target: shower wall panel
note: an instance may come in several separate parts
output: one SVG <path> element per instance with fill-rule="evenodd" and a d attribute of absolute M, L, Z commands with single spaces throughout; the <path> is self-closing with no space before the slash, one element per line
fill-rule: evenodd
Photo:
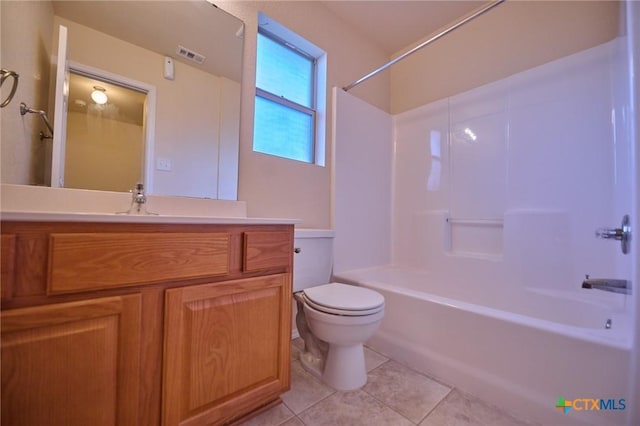
<path fill-rule="evenodd" d="M 505 284 L 577 292 L 585 275 L 623 278 L 629 275 L 629 262 L 624 262 L 615 243 L 594 238 L 595 228 L 618 226 L 622 212 L 629 208 L 620 195 L 630 183 L 628 160 L 632 147 L 625 133 L 625 98 L 617 83 L 621 71 L 620 40 L 610 42 L 511 76 L 507 78 L 395 116 L 394 250 L 392 263 L 417 268 L 434 269 L 438 275 L 460 274 L 484 260 L 493 272 L 493 279 L 504 280 Z"/>

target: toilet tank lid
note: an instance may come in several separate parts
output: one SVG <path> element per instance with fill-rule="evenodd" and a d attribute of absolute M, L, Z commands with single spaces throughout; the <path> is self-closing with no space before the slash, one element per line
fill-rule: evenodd
<path fill-rule="evenodd" d="M 323 285 L 317 286 L 304 289 L 305 296 L 315 303 L 331 308 L 354 311 L 367 310 L 377 308 L 384 305 L 384 297 L 380 294 L 367 288 L 339 283 L 331 283 Z"/>

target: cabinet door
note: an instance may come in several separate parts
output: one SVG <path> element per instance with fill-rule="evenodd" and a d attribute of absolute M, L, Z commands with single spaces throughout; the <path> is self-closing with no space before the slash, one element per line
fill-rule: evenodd
<path fill-rule="evenodd" d="M 140 295 L 128 295 L 3 311 L 1 315 L 2 350 L 1 393 L 2 424 L 10 425 L 137 425 L 137 418 L 140 347 Z"/>
<path fill-rule="evenodd" d="M 277 399 L 281 393 L 289 389 L 290 383 L 291 284 L 289 273 L 220 283 L 172 289 L 166 292 L 163 407 L 163 425 L 189 425 L 220 424 L 243 415 Z"/>

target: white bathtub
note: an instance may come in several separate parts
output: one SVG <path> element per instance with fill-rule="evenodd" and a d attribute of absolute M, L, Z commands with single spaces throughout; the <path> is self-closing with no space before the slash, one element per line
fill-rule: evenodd
<path fill-rule="evenodd" d="M 385 296 L 385 316 L 379 332 L 367 343 L 373 348 L 428 375 L 473 394 L 513 414 L 544 424 L 555 425 L 589 424 L 608 425 L 625 424 L 628 410 L 571 410 L 565 414 L 555 406 L 559 396 L 571 401 L 580 398 L 616 400 L 623 398 L 629 403 L 627 378 L 630 352 L 629 316 L 625 314 L 625 295 L 599 295 L 588 291 L 566 294 L 529 290 L 511 294 L 494 291 L 498 286 L 483 286 L 481 291 L 469 289 L 474 283 L 463 285 L 439 282 L 425 271 L 381 267 L 347 272 L 334 276 L 334 280 L 372 288 Z M 610 319 L 612 328 L 606 330 L 605 323 Z"/>

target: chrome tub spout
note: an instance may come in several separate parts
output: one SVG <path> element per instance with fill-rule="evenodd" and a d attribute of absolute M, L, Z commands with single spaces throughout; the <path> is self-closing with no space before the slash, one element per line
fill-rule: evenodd
<path fill-rule="evenodd" d="M 582 284 L 582 288 L 587 289 L 594 289 L 611 292 L 623 294 L 631 294 L 631 283 L 629 280 L 619 279 L 612 279 L 604 278 L 592 279 L 587 276 Z"/>

